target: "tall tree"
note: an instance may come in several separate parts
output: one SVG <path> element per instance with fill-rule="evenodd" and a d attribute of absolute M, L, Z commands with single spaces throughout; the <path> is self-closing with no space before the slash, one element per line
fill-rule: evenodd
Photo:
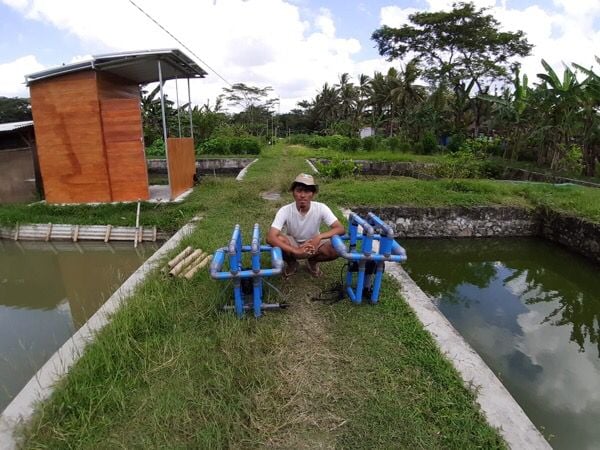
<path fill-rule="evenodd" d="M 31 109 L 29 99 L 16 97 L 12 98 L 4 97 L 0 96 L 0 123 L 14 122 L 31 120 L 32 118 Z"/>
<path fill-rule="evenodd" d="M 415 55 L 423 66 L 423 76 L 435 87 L 446 83 L 454 90 L 473 85 L 477 88 L 477 92 L 485 92 L 485 86 L 508 75 L 516 57 L 523 57 L 529 55 L 532 47 L 527 41 L 522 31 L 512 32 L 499 32 L 499 22 L 483 8 L 477 10 L 473 4 L 461 2 L 453 4 L 452 11 L 420 12 L 408 16 L 411 24 L 406 24 L 399 28 L 384 26 L 378 29 L 372 34 L 372 38 L 377 44 L 380 55 L 385 56 L 390 60 Z"/>

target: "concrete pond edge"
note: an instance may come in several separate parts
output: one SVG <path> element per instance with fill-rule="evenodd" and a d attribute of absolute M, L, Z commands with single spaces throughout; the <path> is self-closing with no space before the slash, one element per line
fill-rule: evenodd
<path fill-rule="evenodd" d="M 174 248 L 188 235 L 192 232 L 201 217 L 196 217 L 185 225 L 134 272 L 109 298 L 91 318 L 53 354 L 22 389 L 0 415 L 0 450 L 15 450 L 18 445 L 18 436 L 14 435 L 18 427 L 30 420 L 38 403 L 49 398 L 52 393 L 57 382 L 64 377 L 83 354 L 86 346 L 92 342 L 99 331 L 110 322 L 110 318 L 145 279 L 149 273 L 157 267 L 163 257 Z"/>
<path fill-rule="evenodd" d="M 426 330 L 433 338 L 444 355 L 459 373 L 465 384 L 476 396 L 476 401 L 489 424 L 497 430 L 511 449 L 551 449 L 550 445 L 501 382 L 478 354 L 465 340 L 399 264 L 395 263 L 387 263 L 385 271 L 400 283 L 400 292 Z"/>

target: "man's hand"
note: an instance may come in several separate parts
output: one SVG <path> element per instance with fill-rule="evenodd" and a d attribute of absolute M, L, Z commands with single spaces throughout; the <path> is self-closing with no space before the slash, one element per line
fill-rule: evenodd
<path fill-rule="evenodd" d="M 298 248 L 299 251 L 298 256 L 302 257 L 314 255 L 316 247 L 312 244 L 312 239 L 305 242 L 301 245 Z"/>

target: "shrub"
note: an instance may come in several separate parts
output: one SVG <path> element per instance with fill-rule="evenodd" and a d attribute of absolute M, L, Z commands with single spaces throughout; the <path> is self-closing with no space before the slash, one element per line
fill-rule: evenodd
<path fill-rule="evenodd" d="M 487 136 L 482 136 L 477 138 L 464 140 L 460 147 L 460 150 L 468 151 L 476 155 L 488 155 L 501 156 L 502 154 L 501 140 L 499 138 L 485 137 Z"/>
<path fill-rule="evenodd" d="M 479 158 L 471 152 L 465 150 L 461 150 L 457 152 L 449 155 L 435 168 L 435 176 L 442 178 L 478 178 L 485 174 L 485 161 Z"/>
<path fill-rule="evenodd" d="M 343 150 L 344 145 L 348 142 L 350 138 L 344 136 L 338 135 L 334 135 L 326 137 L 327 147 L 337 150 Z"/>
<path fill-rule="evenodd" d="M 226 155 L 232 154 L 239 155 L 245 155 L 249 154 L 254 155 L 260 154 L 261 145 L 258 139 L 254 137 L 247 136 L 245 137 L 219 137 L 207 140 L 199 146 L 198 151 L 199 154 Z"/>
<path fill-rule="evenodd" d="M 399 148 L 401 143 L 401 139 L 395 136 L 391 136 L 384 139 L 383 139 L 382 143 L 384 148 L 391 151 L 398 151 Z"/>
<path fill-rule="evenodd" d="M 437 140 L 435 136 L 432 132 L 426 132 L 421 141 L 422 149 L 423 154 L 430 154 L 435 153 L 438 149 Z"/>
<path fill-rule="evenodd" d="M 361 139 L 357 138 L 348 138 L 342 145 L 342 150 L 346 152 L 354 152 L 360 149 L 361 147 Z"/>
<path fill-rule="evenodd" d="M 153 158 L 166 158 L 164 143 L 162 139 L 156 139 L 151 145 L 145 148 L 145 152 L 148 157 Z"/>
<path fill-rule="evenodd" d="M 200 149 L 200 153 L 205 154 L 221 154 L 225 155 L 230 153 L 230 139 L 225 137 L 217 137 L 208 140 L 201 144 Z"/>
<path fill-rule="evenodd" d="M 248 154 L 255 155 L 260 154 L 260 144 L 256 138 L 250 137 L 236 137 L 230 139 L 230 143 L 229 150 L 231 154 L 240 154 L 244 155 Z"/>
<path fill-rule="evenodd" d="M 372 151 L 376 149 L 377 144 L 377 140 L 375 136 L 369 136 L 362 139 L 362 146 L 363 150 L 368 151 Z"/>
<path fill-rule="evenodd" d="M 308 145 L 311 136 L 306 134 L 293 134 L 295 135 L 291 135 L 287 138 L 287 142 L 292 145 Z"/>
<path fill-rule="evenodd" d="M 311 136 L 308 140 L 306 145 L 310 146 L 309 147 L 317 149 L 322 148 L 326 148 L 328 143 L 326 138 L 323 136 L 314 135 L 316 136 Z"/>
<path fill-rule="evenodd" d="M 316 166 L 322 176 L 326 178 L 339 178 L 348 177 L 354 174 L 358 171 L 358 165 L 351 160 L 344 160 L 339 158 L 335 158 L 326 164 L 318 162 Z"/>
<path fill-rule="evenodd" d="M 464 135 L 460 134 L 455 134 L 450 136 L 448 145 L 447 146 L 447 150 L 452 153 L 459 151 L 465 140 L 465 139 Z"/>

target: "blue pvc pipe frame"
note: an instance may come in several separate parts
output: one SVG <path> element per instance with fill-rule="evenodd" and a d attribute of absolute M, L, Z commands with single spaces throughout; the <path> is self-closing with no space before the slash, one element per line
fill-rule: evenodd
<path fill-rule="evenodd" d="M 242 245 L 242 237 L 239 224 L 236 224 L 228 246 L 220 248 L 215 253 L 210 268 L 210 276 L 214 279 L 218 280 L 233 279 L 234 291 L 234 309 L 238 317 L 242 317 L 244 313 L 244 304 L 241 286 L 241 278 L 253 278 L 253 311 L 255 317 L 260 317 L 262 313 L 262 278 L 278 275 L 282 272 L 284 263 L 280 247 L 272 247 L 268 245 L 260 245 L 260 231 L 259 226 L 256 222 L 253 229 L 251 245 L 247 246 Z M 271 252 L 272 269 L 260 269 L 261 252 Z M 242 270 L 242 252 L 251 252 L 251 270 Z M 222 271 L 226 255 L 228 256 L 229 271 Z"/>
<path fill-rule="evenodd" d="M 350 213 L 349 220 L 349 232 L 343 236 L 333 236 L 331 240 L 333 247 L 339 255 L 351 262 L 358 261 L 358 267 L 357 278 L 354 289 L 353 274 L 349 269 L 346 274 L 346 292 L 353 303 L 358 304 L 362 302 L 363 289 L 371 283 L 370 276 L 365 275 L 365 268 L 367 261 L 376 261 L 376 270 L 370 299 L 371 303 L 376 304 L 378 300 L 384 269 L 385 261 L 402 262 L 407 260 L 406 250 L 395 241 L 392 228 L 373 213 L 369 213 L 367 221 L 354 213 Z M 379 248 L 378 252 L 373 253 L 373 241 L 379 241 Z M 357 245 L 360 240 L 361 244 L 361 252 L 357 251 Z M 359 225 L 363 228 L 363 234 L 358 234 Z M 344 241 L 350 241 L 347 249 Z"/>

